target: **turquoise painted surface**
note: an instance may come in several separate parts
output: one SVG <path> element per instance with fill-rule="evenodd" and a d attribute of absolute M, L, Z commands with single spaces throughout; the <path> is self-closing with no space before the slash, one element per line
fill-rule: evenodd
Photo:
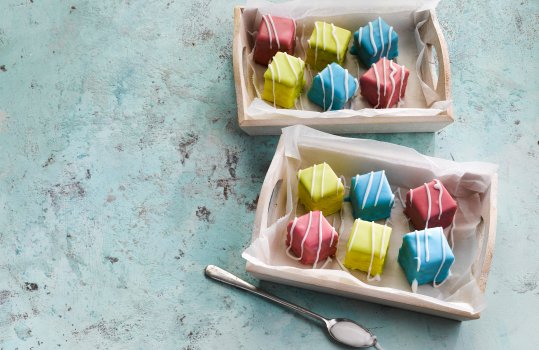
<path fill-rule="evenodd" d="M 255 298 L 204 279 L 202 267 L 213 262 L 247 279 L 240 253 L 249 242 L 257 195 L 276 145 L 276 137 L 248 137 L 238 129 L 231 63 L 232 1 L 73 1 L 3 0 L 0 4 L 0 286 L 0 349 L 278 349 L 291 347 L 325 349 L 333 346 L 314 323 Z M 370 135 L 366 136 L 412 147 L 427 154 L 464 161 L 477 159 L 500 163 L 499 219 L 496 250 L 487 292 L 488 307 L 479 321 L 460 323 L 367 303 L 263 282 L 265 289 L 326 315 L 354 318 L 374 330 L 386 348 L 499 349 L 528 348 L 539 341 L 536 327 L 539 322 L 539 242 L 535 228 L 539 211 L 539 171 L 538 82 L 539 71 L 538 2 L 456 1 L 439 4 L 439 17 L 449 45 L 452 66 L 455 124 L 436 134 Z"/>

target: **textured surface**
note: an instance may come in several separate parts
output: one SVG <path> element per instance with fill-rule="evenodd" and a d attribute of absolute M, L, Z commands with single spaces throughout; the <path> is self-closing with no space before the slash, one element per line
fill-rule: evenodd
<path fill-rule="evenodd" d="M 249 137 L 238 130 L 231 62 L 232 1 L 127 0 L 107 1 L 1 0 L 0 5 L 0 261 L 0 349 L 214 349 L 282 349 L 292 345 L 324 350 L 332 345 L 314 323 L 250 296 L 204 279 L 203 266 L 213 262 L 247 279 L 240 253 L 249 242 L 257 195 L 277 142 L 275 137 Z M 539 313 L 539 239 L 535 230 L 539 211 L 539 184 L 534 181 L 539 173 L 538 78 L 539 72 L 538 1 L 446 1 L 439 5 L 440 21 L 448 41 L 452 67 L 455 123 L 437 134 L 370 135 L 366 136 L 412 147 L 427 154 L 464 161 L 477 159 L 500 163 L 499 221 L 496 249 L 487 292 L 488 307 L 478 321 L 459 323 L 391 308 L 263 282 L 264 288 L 325 315 L 348 317 L 363 323 L 375 331 L 385 348 L 515 349 L 538 343 Z"/>

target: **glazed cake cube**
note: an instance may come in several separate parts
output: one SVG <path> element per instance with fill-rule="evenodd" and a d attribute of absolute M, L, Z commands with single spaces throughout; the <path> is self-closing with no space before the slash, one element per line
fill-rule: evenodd
<path fill-rule="evenodd" d="M 457 209 L 457 203 L 438 179 L 432 181 L 409 191 L 406 197 L 406 206 L 404 212 L 410 219 L 415 229 L 420 230 L 430 227 L 435 227 L 440 226 L 444 228 L 450 226 L 452 222 Z"/>
<path fill-rule="evenodd" d="M 403 236 L 403 242 L 398 254 L 398 261 L 405 273 L 407 280 L 412 286 L 412 290 L 416 292 L 417 285 L 420 285 L 432 282 L 434 287 L 439 286 L 450 274 L 450 268 L 455 259 L 452 251 L 449 245 L 441 227 L 436 227 L 425 230 L 412 232 Z"/>
<path fill-rule="evenodd" d="M 343 109 L 347 101 L 351 99 L 355 94 L 359 85 L 356 79 L 348 73 L 348 71 L 335 63 L 331 63 L 319 73 L 315 77 L 308 93 L 308 97 L 311 101 L 320 106 L 326 111 L 329 110 L 338 110 Z"/>
<path fill-rule="evenodd" d="M 309 66 L 318 71 L 320 71 L 326 67 L 329 63 L 335 62 L 341 65 L 343 64 L 351 37 L 351 32 L 345 29 L 336 26 L 331 23 L 321 22 L 315 22 L 315 27 L 309 40 L 308 41 L 308 49 L 306 61 Z"/>
<path fill-rule="evenodd" d="M 326 220 L 321 211 L 311 211 L 311 212 L 293 220 L 288 224 L 287 229 L 286 243 L 288 256 L 304 264 L 312 264 L 315 269 L 317 264 L 325 260 L 329 257 L 335 255 L 338 241 L 338 234 L 331 224 Z"/>
<path fill-rule="evenodd" d="M 291 56 L 286 53 L 278 52 L 273 58 L 264 75 L 264 89 L 262 95 L 263 99 L 285 108 L 290 108 L 294 107 L 295 101 L 300 94 L 305 84 L 304 73 L 305 63 L 299 58 Z"/>
<path fill-rule="evenodd" d="M 269 14 L 263 16 L 261 21 L 255 43 L 254 55 L 253 56 L 255 62 L 264 65 L 268 65 L 272 57 L 278 52 L 286 52 L 291 55 L 294 54 L 296 34 L 296 23 L 294 19 L 274 16 Z"/>
<path fill-rule="evenodd" d="M 329 165 L 324 162 L 302 170 L 298 171 L 298 194 L 299 200 L 307 210 L 318 210 L 322 211 L 324 215 L 328 216 L 340 210 L 341 208 L 344 195 L 344 187 L 341 181 L 334 172 Z"/>
<path fill-rule="evenodd" d="M 372 279 L 378 279 L 382 273 L 389 245 L 390 238 L 392 230 L 390 227 L 372 222 L 357 219 L 353 224 L 347 247 L 344 263 L 345 267 L 362 271 L 367 272 L 367 279 L 371 281 L 371 276 L 376 276 Z"/>
<path fill-rule="evenodd" d="M 394 196 L 389 185 L 384 170 L 361 175 L 357 175 L 352 178 L 350 186 L 350 201 L 352 206 L 354 218 L 371 221 L 382 219 L 390 217 L 394 201 Z"/>
<path fill-rule="evenodd" d="M 365 26 L 360 28 L 354 34 L 354 41 L 351 49 L 351 53 L 357 56 L 360 61 L 367 67 L 377 62 L 380 58 L 385 57 L 392 59 L 398 56 L 398 36 L 391 26 L 390 26 L 379 17 L 377 20 L 370 22 Z"/>
<path fill-rule="evenodd" d="M 409 75 L 409 71 L 403 65 L 399 65 L 390 60 L 383 58 L 373 65 L 360 79 L 361 95 L 366 98 L 368 102 L 376 108 L 388 108 L 392 107 L 402 100 L 405 94 Z"/>

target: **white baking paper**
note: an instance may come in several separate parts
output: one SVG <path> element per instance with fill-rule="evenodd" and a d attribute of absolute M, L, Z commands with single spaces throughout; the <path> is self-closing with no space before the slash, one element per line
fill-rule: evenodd
<path fill-rule="evenodd" d="M 491 182 L 497 170 L 497 166 L 489 163 L 475 162 L 461 163 L 425 156 L 410 148 L 372 140 L 345 138 L 325 133 L 303 126 L 294 126 L 283 129 L 284 155 L 273 160 L 280 162 L 278 174 L 283 181 L 277 200 L 270 207 L 268 227 L 260 227 L 260 222 L 256 222 L 251 245 L 241 255 L 249 262 L 270 269 L 273 275 L 285 274 L 303 282 L 316 286 L 328 281 L 338 281 L 353 286 L 380 288 L 412 298 L 428 300 L 432 298 L 449 302 L 468 312 L 478 312 L 484 308 L 483 295 L 477 281 L 483 265 L 486 240 L 484 217 L 488 217 L 490 208 L 485 195 L 491 189 Z M 339 176 L 343 176 L 348 184 L 352 176 L 372 171 L 385 170 L 389 182 L 397 197 L 388 224 L 393 229 L 384 270 L 381 281 L 366 282 L 366 273 L 358 271 L 344 271 L 335 260 L 322 269 L 313 269 L 290 258 L 285 254 L 286 248 L 285 242 L 286 226 L 289 221 L 305 212 L 297 197 L 297 170 L 325 161 Z M 397 259 L 403 235 L 414 231 L 404 214 L 399 194 L 404 198 L 408 190 L 435 178 L 439 179 L 458 203 L 453 235 L 449 235 L 451 227 L 444 230 L 455 255 L 455 262 L 451 268 L 451 276 L 440 287 L 435 288 L 430 284 L 419 286 L 417 293 L 413 294 Z M 342 261 L 353 221 L 350 204 L 346 202 L 341 213 L 330 216 L 328 220 L 332 223 L 340 234 L 337 253 L 337 257 Z"/>
<path fill-rule="evenodd" d="M 250 104 L 245 112 L 248 117 L 254 119 L 265 119 L 269 115 L 286 117 L 309 118 L 324 118 L 361 116 L 365 117 L 386 116 L 434 116 L 446 111 L 451 103 L 437 93 L 435 89 L 422 80 L 420 66 L 431 63 L 424 61 L 425 44 L 421 41 L 419 30 L 430 15 L 429 9 L 435 8 L 439 0 L 414 1 L 408 0 L 361 1 L 332 1 L 328 0 L 306 1 L 293 1 L 277 4 L 259 0 L 248 0 L 242 16 L 242 27 L 245 31 L 242 42 L 246 49 L 243 69 L 247 82 Z M 314 27 L 314 22 L 320 20 L 330 22 L 353 32 L 380 16 L 395 29 L 399 36 L 399 56 L 393 60 L 400 64 L 404 64 L 410 71 L 406 94 L 401 105 L 397 108 L 385 109 L 374 109 L 357 93 L 343 110 L 323 112 L 321 108 L 313 103 L 307 98 L 306 93 L 311 84 L 314 72 L 307 68 L 305 74 L 307 82 L 305 91 L 297 101 L 295 109 L 284 109 L 267 102 L 260 98 L 264 83 L 263 74 L 267 67 L 254 63 L 252 51 L 261 16 L 268 13 L 274 15 L 296 18 L 298 39 L 295 55 L 305 60 L 308 39 Z M 367 70 L 358 63 L 356 57 L 348 52 L 344 67 L 358 78 Z"/>

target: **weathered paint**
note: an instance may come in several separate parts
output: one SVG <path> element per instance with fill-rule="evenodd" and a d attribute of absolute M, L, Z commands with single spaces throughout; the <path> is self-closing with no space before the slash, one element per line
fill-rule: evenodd
<path fill-rule="evenodd" d="M 87 1 L 4 0 L 0 2 L 0 306 L 0 349 L 149 349 L 281 349 L 291 347 L 323 349 L 332 346 L 317 325 L 259 299 L 204 279 L 203 266 L 214 263 L 247 278 L 240 254 L 249 241 L 257 194 L 277 143 L 275 137 L 247 137 L 237 126 L 231 61 L 232 1 L 149 1 L 143 0 Z M 452 65 L 455 124 L 436 134 L 366 135 L 372 138 L 403 144 L 432 155 L 459 160 L 483 160 L 500 163 L 499 221 L 496 250 L 487 293 L 488 307 L 479 321 L 460 323 L 376 305 L 263 282 L 262 287 L 325 315 L 354 318 L 375 331 L 385 348 L 522 348 L 538 342 L 539 306 L 539 240 L 536 234 L 539 186 L 535 180 L 539 171 L 538 110 L 539 43 L 536 1 L 498 2 L 460 0 L 439 5 L 439 18 L 448 41 Z"/>

